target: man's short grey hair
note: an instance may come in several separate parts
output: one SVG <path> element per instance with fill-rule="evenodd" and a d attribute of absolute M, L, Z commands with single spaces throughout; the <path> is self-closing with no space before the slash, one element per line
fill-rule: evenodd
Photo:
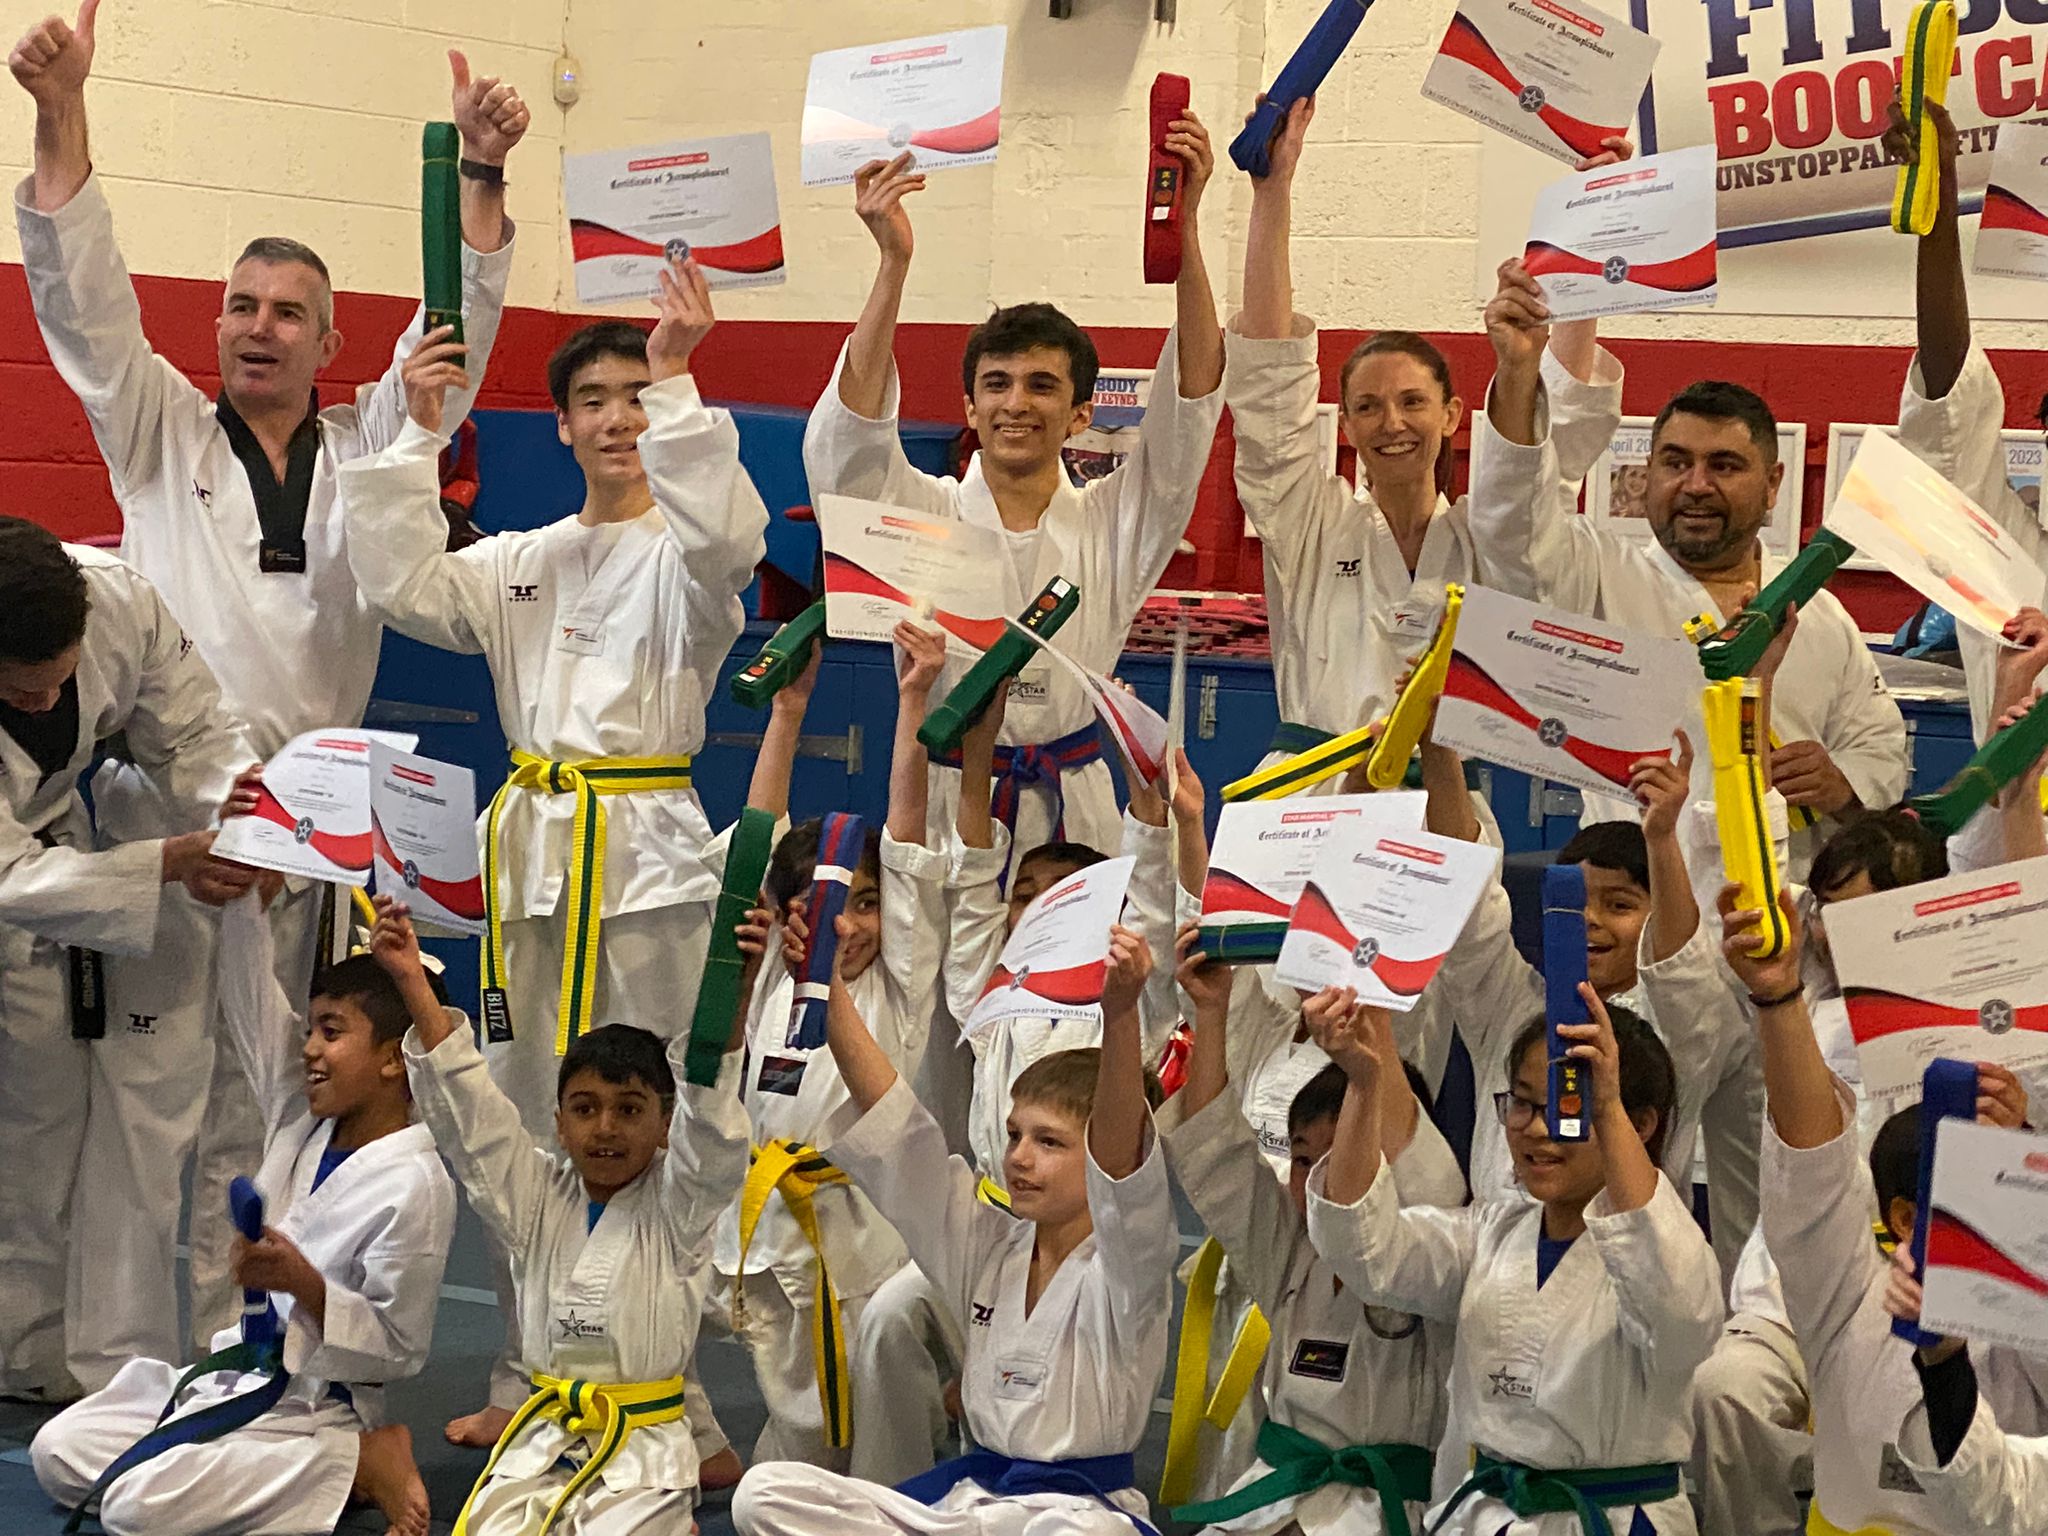
<path fill-rule="evenodd" d="M 321 281 L 321 293 L 316 304 L 316 315 L 323 333 L 333 327 L 333 293 L 330 273 L 324 261 L 311 247 L 290 238 L 272 236 L 253 239 L 245 247 L 234 264 L 235 268 L 252 259 L 272 264 L 299 264 L 316 271 Z"/>

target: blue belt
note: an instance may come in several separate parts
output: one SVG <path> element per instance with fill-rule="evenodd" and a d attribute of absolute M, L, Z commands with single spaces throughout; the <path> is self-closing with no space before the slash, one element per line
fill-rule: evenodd
<path fill-rule="evenodd" d="M 1267 755 L 1293 756 L 1308 751 L 1333 739 L 1333 733 L 1300 723 L 1283 720 L 1276 726 L 1267 749 Z"/>
<path fill-rule="evenodd" d="M 1077 769 L 1101 760 L 1103 755 L 1098 724 L 1092 723 L 1049 743 L 995 747 L 993 756 L 994 784 L 990 812 L 1014 835 L 1022 790 L 1035 785 L 1045 785 L 1053 799 L 1052 839 L 1065 839 L 1064 798 L 1061 786 L 1061 771 Z M 934 760 L 955 769 L 962 765 L 959 750 L 934 755 Z M 1012 862 L 1024 850 L 1011 849 Z"/>
<path fill-rule="evenodd" d="M 1145 1536 L 1159 1536 L 1154 1527 L 1113 1503 L 1111 1494 L 1136 1486 L 1133 1458 L 1129 1453 L 1052 1461 L 1035 1461 L 1012 1458 L 989 1450 L 978 1450 L 941 1464 L 896 1486 L 897 1491 L 924 1505 L 933 1506 L 963 1480 L 969 1480 L 996 1496 L 1019 1496 L 1037 1493 L 1063 1493 L 1095 1498 L 1129 1520 Z"/>

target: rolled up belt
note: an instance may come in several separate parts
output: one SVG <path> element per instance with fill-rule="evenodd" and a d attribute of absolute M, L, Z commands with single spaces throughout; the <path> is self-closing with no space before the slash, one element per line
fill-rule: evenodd
<path fill-rule="evenodd" d="M 1292 1428 L 1268 1419 L 1257 1436 L 1257 1456 L 1274 1470 L 1262 1477 L 1218 1499 L 1172 1509 L 1174 1520 L 1205 1524 L 1223 1523 L 1336 1482 L 1376 1492 L 1386 1536 L 1413 1536 L 1405 1506 L 1408 1501 L 1428 1502 L 1434 1457 L 1429 1449 L 1409 1444 L 1393 1443 L 1329 1447 Z"/>
<path fill-rule="evenodd" d="M 743 1298 L 746 1256 L 770 1194 L 778 1192 L 816 1255 L 818 1299 L 812 1314 L 814 1363 L 827 1443 L 835 1449 L 852 1445 L 851 1396 L 846 1344 L 839 1299 L 830 1276 L 813 1203 L 816 1191 L 829 1184 L 848 1184 L 848 1175 L 808 1145 L 784 1137 L 752 1148 L 749 1172 L 740 1193 L 738 1263 L 734 1279 L 732 1310 L 735 1332 L 744 1327 L 745 1311 Z"/>
<path fill-rule="evenodd" d="M 537 1374 L 531 1379 L 536 1392 L 516 1411 L 499 1438 L 454 1524 L 454 1536 L 467 1536 L 469 1512 L 503 1455 L 539 1421 L 557 1422 L 567 1432 L 590 1441 L 590 1455 L 558 1493 L 534 1536 L 546 1536 L 566 1508 L 600 1476 L 634 1429 L 679 1421 L 685 1418 L 684 1377 L 678 1376 L 648 1383 L 606 1384 L 580 1379 L 562 1379 Z"/>
<path fill-rule="evenodd" d="M 555 1046 L 557 1056 L 565 1053 L 571 1040 L 590 1028 L 597 979 L 607 822 L 603 799 L 614 795 L 691 788 L 690 757 L 594 759 L 570 762 L 551 761 L 516 749 L 511 754 L 514 770 L 493 798 L 487 814 L 483 876 L 488 923 L 483 959 L 483 989 L 487 1039 L 504 1040 L 512 1036 L 505 986 L 498 854 L 500 818 L 514 791 L 576 795 L 569 861 L 561 902 L 567 918 Z"/>
<path fill-rule="evenodd" d="M 1548 1470 L 1502 1461 L 1479 1452 L 1473 1472 L 1442 1507 L 1430 1528 L 1432 1534 L 1441 1529 L 1455 1510 L 1474 1494 L 1498 1499 L 1518 1516 L 1552 1513 L 1576 1513 L 1583 1536 L 1615 1536 L 1605 1509 L 1659 1503 L 1680 1496 L 1680 1469 L 1676 1463 L 1646 1464 L 1621 1468 Z"/>

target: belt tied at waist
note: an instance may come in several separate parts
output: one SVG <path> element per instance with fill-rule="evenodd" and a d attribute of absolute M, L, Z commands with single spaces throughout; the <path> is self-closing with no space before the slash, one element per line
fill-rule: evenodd
<path fill-rule="evenodd" d="M 576 795 L 568 866 L 561 902 L 566 931 L 557 1018 L 556 1055 L 565 1054 L 570 1041 L 590 1028 L 597 980 L 607 823 L 603 799 L 614 795 L 691 788 L 691 757 L 666 758 L 602 758 L 569 762 L 548 760 L 514 748 L 513 771 L 491 801 L 487 815 L 482 871 L 488 924 L 483 957 L 483 993 L 487 1039 L 506 1040 L 512 1035 L 505 985 L 499 869 L 499 827 L 504 808 L 515 791 Z"/>
<path fill-rule="evenodd" d="M 1404 1504 L 1429 1501 L 1434 1453 L 1417 1445 L 1394 1443 L 1329 1447 L 1286 1425 L 1268 1419 L 1257 1436 L 1257 1454 L 1273 1471 L 1218 1499 L 1172 1509 L 1175 1520 L 1206 1524 L 1228 1522 L 1252 1511 L 1307 1494 L 1334 1482 L 1377 1492 L 1386 1536 L 1413 1536 Z"/>
<path fill-rule="evenodd" d="M 849 1184 L 848 1176 L 810 1146 L 785 1137 L 751 1149 L 749 1172 L 741 1190 L 739 1214 L 739 1258 L 734 1280 L 732 1309 L 735 1332 L 745 1327 L 744 1288 L 747 1254 L 770 1194 L 778 1192 L 816 1255 L 818 1298 L 812 1310 L 814 1364 L 827 1443 L 837 1449 L 852 1444 L 851 1397 L 846 1345 L 839 1299 L 829 1273 L 814 1204 L 815 1193 L 827 1184 Z"/>
<path fill-rule="evenodd" d="M 1444 1505 L 1429 1530 L 1434 1534 L 1472 1494 L 1497 1498 L 1519 1516 L 1559 1512 L 1576 1514 L 1583 1536 L 1614 1536 L 1605 1509 L 1657 1503 L 1680 1496 L 1680 1469 L 1674 1462 L 1607 1469 L 1546 1470 L 1498 1460 L 1479 1452 L 1473 1472 Z"/>
<path fill-rule="evenodd" d="M 993 1495 L 1009 1497 L 1050 1492 L 1094 1498 L 1125 1516 L 1143 1536 L 1159 1536 L 1153 1526 L 1115 1505 L 1110 1495 L 1134 1485 L 1133 1457 L 1128 1453 L 1040 1462 L 1013 1458 L 988 1450 L 977 1450 L 941 1464 L 896 1486 L 898 1492 L 931 1507 L 963 1480 L 971 1481 Z"/>
<path fill-rule="evenodd" d="M 684 1380 L 681 1376 L 646 1383 L 608 1384 L 536 1374 L 531 1380 L 536 1392 L 516 1411 L 499 1438 L 454 1524 L 454 1536 L 467 1536 L 470 1510 L 505 1452 L 521 1440 L 531 1427 L 542 1420 L 556 1422 L 568 1433 L 589 1441 L 590 1456 L 558 1493 L 534 1536 L 546 1536 L 566 1508 L 602 1474 L 634 1429 L 679 1421 L 685 1417 Z"/>

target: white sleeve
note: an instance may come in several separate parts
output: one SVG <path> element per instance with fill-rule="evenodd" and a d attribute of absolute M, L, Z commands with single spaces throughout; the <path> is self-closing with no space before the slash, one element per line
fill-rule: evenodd
<path fill-rule="evenodd" d="M 955 1022 L 965 1023 L 994 973 L 1007 938 L 1007 905 L 999 882 L 1011 848 L 1008 830 L 997 823 L 991 849 L 972 848 L 954 843 L 952 865 L 948 872 L 946 924 L 948 939 L 944 970 L 946 1005 Z"/>
<path fill-rule="evenodd" d="M 1273 1174 L 1233 1096 L 1226 1091 L 1162 1136 L 1169 1162 L 1197 1216 L 1229 1257 L 1232 1269 L 1268 1319 L 1279 1315 L 1296 1249 L 1307 1237 L 1304 1223 Z"/>
<path fill-rule="evenodd" d="M 1170 1306 L 1173 1275 L 1179 1260 L 1179 1245 L 1165 1159 L 1158 1132 L 1148 1117 L 1143 1130 L 1145 1145 L 1140 1167 L 1120 1180 L 1101 1170 L 1083 1136 L 1087 1196 L 1097 1247 L 1113 1301 L 1113 1326 L 1126 1330 L 1130 1343 L 1143 1338 L 1146 1321 Z"/>
<path fill-rule="evenodd" d="M 660 1174 L 661 1204 L 677 1252 L 708 1260 L 713 1231 L 725 1210 L 731 1206 L 746 1177 L 751 1124 L 738 1095 L 745 1049 L 729 1050 L 721 1060 L 717 1079 L 711 1086 L 691 1084 L 685 1079 L 690 1030 L 685 1029 L 670 1037 L 667 1052 L 676 1087 L 676 1100 Z"/>
<path fill-rule="evenodd" d="M 1511 904 L 1505 887 L 1496 881 L 1485 890 L 1457 943 L 1452 946 L 1431 985 L 1440 989 L 1475 1066 L 1476 1078 L 1482 1085 L 1495 1074 L 1513 1037 L 1544 1005 L 1541 975 L 1523 958 L 1513 942 Z M 1491 1104 L 1481 1104 L 1478 1113 L 1490 1114 Z"/>
<path fill-rule="evenodd" d="M 1468 1193 L 1466 1181 L 1452 1149 L 1432 1118 L 1426 1112 L 1418 1112 L 1417 1124 L 1409 1142 L 1391 1162 L 1390 1169 L 1402 1207 L 1431 1206 L 1453 1209 L 1464 1206 Z"/>
<path fill-rule="evenodd" d="M 807 421 L 802 450 L 804 468 L 812 495 L 837 494 L 884 502 L 935 517 L 957 517 L 956 483 L 920 472 L 907 459 L 899 434 L 899 379 L 892 359 L 882 417 L 870 419 L 852 412 L 840 399 L 839 378 L 846 362 L 846 349 L 843 345 L 831 377 Z"/>
<path fill-rule="evenodd" d="M 267 1136 L 303 1107 L 301 1047 L 306 1027 L 275 976 L 274 938 L 257 894 L 249 892 L 221 909 L 216 985 L 220 1022 L 249 1082 Z"/>
<path fill-rule="evenodd" d="M 383 1225 L 360 1254 L 361 1284 L 347 1285 L 328 1275 L 323 1320 L 316 1325 L 303 1308 L 294 1307 L 287 1322 L 283 1359 L 288 1372 L 346 1383 L 386 1383 L 417 1375 L 427 1361 L 455 1216 L 454 1194 L 438 1164 L 431 1165 L 431 1174 L 403 1199 L 393 1201 Z"/>
<path fill-rule="evenodd" d="M 153 947 L 161 898 L 162 843 L 158 840 L 125 843 L 105 852 L 89 852 L 65 846 L 47 847 L 11 817 L 0 819 L 0 921 L 54 943 L 120 954 L 147 955 Z"/>
<path fill-rule="evenodd" d="M 143 330 L 139 303 L 116 241 L 111 212 L 96 174 L 61 209 L 45 214 L 32 206 L 32 177 L 17 186 L 15 205 L 24 268 L 37 321 L 54 365 L 83 405 L 125 516 L 149 508 L 150 500 L 124 494 L 154 482 L 162 473 L 163 417 L 174 400 L 205 410 L 205 395 L 152 349 Z"/>
<path fill-rule="evenodd" d="M 1563 480 L 1559 441 L 1552 435 L 1547 388 L 1538 395 L 1536 445 L 1512 444 L 1493 428 L 1484 402 L 1473 412 L 1473 478 L 1467 504 L 1479 580 L 1503 591 L 1578 613 L 1596 613 L 1601 597 L 1600 536 L 1590 520 L 1574 512 L 1559 488 Z"/>
<path fill-rule="evenodd" d="M 1859 1154 L 1855 1100 L 1839 1081 L 1834 1085 L 1841 1106 L 1842 1130 L 1832 1141 L 1812 1149 L 1793 1149 L 1781 1139 L 1768 1112 L 1764 1118 L 1760 1186 L 1760 1223 L 1768 1250 L 1778 1266 L 1787 1315 L 1811 1367 L 1816 1370 L 1861 1305 L 1873 1281 L 1880 1279 L 1886 1266 L 1871 1235 L 1877 1204 L 1867 1168 Z"/>
<path fill-rule="evenodd" d="M 879 1044 L 903 1077 L 915 1078 L 927 1046 L 931 1019 L 937 1003 L 943 949 L 944 883 L 949 857 L 920 844 L 898 842 L 884 830 L 881 843 L 881 906 L 884 928 L 880 959 L 887 984 L 885 1018 L 873 1020 Z"/>
<path fill-rule="evenodd" d="M 1667 1047 L 1679 1081 L 1719 1081 L 1722 1061 L 1751 1033 L 1750 1016 L 1733 987 L 1731 974 L 1725 972 L 1707 921 L 1702 917 L 1692 934 L 1676 953 L 1659 961 L 1649 960 L 1653 924 L 1646 924 L 1640 938 L 1638 971 L 1647 1015 Z"/>
<path fill-rule="evenodd" d="M 142 660 L 134 705 L 122 728 L 129 759 L 148 776 L 183 830 L 200 830 L 213 825 L 238 773 L 257 761 L 257 754 L 225 711 L 216 680 L 154 586 L 124 566 L 115 569 L 129 590 L 122 604 L 130 620 L 139 625 Z"/>
<path fill-rule="evenodd" d="M 1910 772 L 1910 750 L 1903 717 L 1855 623 L 1833 595 L 1823 591 L 1808 605 L 1817 620 L 1825 616 L 1837 624 L 1842 652 L 1837 680 L 1829 691 L 1822 743 L 1864 805 L 1877 810 L 1895 803 L 1905 792 Z"/>
<path fill-rule="evenodd" d="M 694 378 L 686 374 L 650 386 L 640 394 L 650 422 L 638 445 L 656 504 L 673 539 L 685 554 L 690 579 L 685 590 L 689 645 L 708 698 L 715 689 L 718 669 L 743 629 L 746 618 L 740 596 L 766 551 L 767 509 L 739 459 L 739 432 L 729 411 L 703 405 Z"/>
<path fill-rule="evenodd" d="M 1125 811 L 1122 849 L 1136 859 L 1127 893 L 1126 922 L 1147 940 L 1156 962 L 1139 999 L 1141 1041 L 1145 1062 L 1156 1063 L 1181 1015 L 1174 961 L 1178 885 L 1173 873 L 1172 852 L 1176 831 L 1171 825 L 1161 828 L 1146 823 Z"/>
<path fill-rule="evenodd" d="M 1963 1440 L 1946 1467 L 1937 1465 L 1924 1401 L 1916 1402 L 1901 1424 L 1897 1444 L 1904 1461 L 1930 1505 L 1930 1512 L 1944 1529 L 2014 1533 L 2048 1529 L 2048 1439 L 2009 1435 L 2000 1428 L 1989 1404 L 1980 1395 L 1975 1414 Z"/>
<path fill-rule="evenodd" d="M 1613 1212 L 1610 1194 L 1604 1187 L 1584 1211 L 1586 1230 L 1615 1288 L 1618 1327 L 1630 1347 L 1650 1360 L 1661 1375 L 1687 1379 L 1706 1360 L 1721 1332 L 1725 1311 L 1719 1266 L 1696 1222 L 1668 1178 L 1659 1173 L 1656 1191 L 1645 1206 L 1626 1212 Z"/>
<path fill-rule="evenodd" d="M 554 1175 L 553 1157 L 528 1135 L 516 1107 L 493 1080 L 466 1021 L 431 1051 L 424 1050 L 416 1029 L 409 1029 L 402 1043 L 410 1087 L 421 1117 L 478 1215 L 505 1252 L 515 1256 L 527 1253 Z"/>
<path fill-rule="evenodd" d="M 447 441 L 408 420 L 388 449 L 342 465 L 338 473 L 339 500 L 346 526 L 350 567 L 366 599 L 394 629 L 422 643 L 467 655 L 482 652 L 495 626 L 498 597 L 495 540 L 487 539 L 462 551 L 448 552 L 446 519 L 440 509 L 438 458 Z"/>
<path fill-rule="evenodd" d="M 504 244 L 496 252 L 480 253 L 464 242 L 461 250 L 463 338 L 469 348 L 462 360 L 469 383 L 465 389 L 448 391 L 443 404 L 443 427 L 450 439 L 469 414 L 483 381 L 502 317 L 506 288 L 512 265 L 514 240 L 509 219 Z M 409 419 L 402 369 L 424 335 L 424 306 L 395 341 L 392 359 L 383 376 L 357 390 L 356 405 L 366 453 L 378 453 L 395 441 Z"/>
<path fill-rule="evenodd" d="M 1476 1252 L 1478 1206 L 1402 1208 L 1396 1183 L 1384 1159 L 1370 1189 L 1350 1206 L 1334 1204 L 1326 1196 L 1327 1162 L 1317 1164 L 1308 1181 L 1308 1228 L 1311 1244 L 1345 1284 L 1372 1305 L 1390 1307 L 1435 1321 L 1455 1322 Z"/>
<path fill-rule="evenodd" d="M 1578 380 L 1546 349 L 1542 359 L 1544 388 L 1550 416 L 1550 434 L 1558 467 L 1559 515 L 1571 515 L 1578 487 L 1601 454 L 1607 451 L 1620 424 L 1624 372 L 1618 360 L 1604 348 L 1597 349 L 1594 380 Z"/>
<path fill-rule="evenodd" d="M 1316 414 L 1321 384 L 1316 326 L 1307 316 L 1295 315 L 1287 338 L 1248 338 L 1232 327 L 1226 330 L 1225 396 L 1233 418 L 1235 482 L 1240 500 L 1272 568 L 1291 586 L 1307 591 L 1320 542 L 1322 505 L 1333 495 L 1348 508 L 1351 492 L 1320 454 Z"/>

